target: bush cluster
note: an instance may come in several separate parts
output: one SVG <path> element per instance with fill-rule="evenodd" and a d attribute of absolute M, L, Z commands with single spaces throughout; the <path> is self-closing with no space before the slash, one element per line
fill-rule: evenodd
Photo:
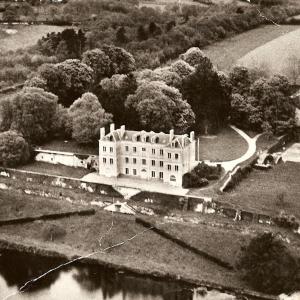
<path fill-rule="evenodd" d="M 182 184 L 184 188 L 190 188 L 203 187 L 208 185 L 209 184 L 209 180 L 216 180 L 220 178 L 221 172 L 222 171 L 221 166 L 210 166 L 203 162 L 201 162 L 190 172 L 187 173 L 183 175 L 183 184 Z"/>
<path fill-rule="evenodd" d="M 281 213 L 281 214 L 273 219 L 274 222 L 280 227 L 281 227 L 293 230 L 298 230 L 300 225 L 299 221 L 297 220 L 295 216 L 284 214 L 286 213 Z"/>

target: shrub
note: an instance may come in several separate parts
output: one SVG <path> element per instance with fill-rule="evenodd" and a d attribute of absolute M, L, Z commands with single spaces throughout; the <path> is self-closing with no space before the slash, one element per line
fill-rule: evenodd
<path fill-rule="evenodd" d="M 53 224 L 49 224 L 45 225 L 42 231 L 42 236 L 45 241 L 53 241 L 58 239 L 62 239 L 66 234 L 66 230 L 60 226 Z"/>
<path fill-rule="evenodd" d="M 280 227 L 281 227 L 293 230 L 298 230 L 300 225 L 295 216 L 284 214 L 286 213 L 281 213 L 281 214 L 273 219 L 275 223 L 276 224 Z"/>
<path fill-rule="evenodd" d="M 5 132 L 0 133 L 0 165 L 7 167 L 13 167 L 25 163 L 29 160 L 30 156 L 29 146 L 21 134 L 15 131 L 10 130 Z"/>

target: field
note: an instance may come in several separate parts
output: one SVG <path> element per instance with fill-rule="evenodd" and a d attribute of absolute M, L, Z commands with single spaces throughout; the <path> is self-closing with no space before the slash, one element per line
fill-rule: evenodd
<path fill-rule="evenodd" d="M 227 161 L 236 159 L 242 156 L 248 149 L 248 145 L 246 141 L 237 133 L 232 129 L 228 127 L 223 129 L 219 132 L 217 136 L 199 136 L 200 144 L 200 149 L 199 147 L 200 155 L 200 160 L 223 161 Z"/>
<path fill-rule="evenodd" d="M 0 52 L 3 51 L 16 50 L 20 48 L 24 48 L 35 45 L 40 38 L 50 32 L 59 32 L 65 29 L 65 27 L 61 26 L 36 25 L 13 25 L 8 28 L 7 25 L 0 25 Z M 14 34 L 7 34 L 4 32 L 8 29 L 13 29 L 18 31 Z"/>
<path fill-rule="evenodd" d="M 293 74 L 296 67 L 295 64 L 300 58 L 300 54 L 299 50 L 300 46 L 300 29 L 299 29 L 292 32 L 288 33 L 269 42 L 264 45 L 253 50 L 237 61 L 238 64 L 248 67 L 256 67 L 264 69 L 271 74 L 279 73 L 287 76 L 294 81 Z M 297 73 L 299 76 L 299 69 Z"/>
<path fill-rule="evenodd" d="M 295 216 L 300 219 L 300 187 L 299 183 L 300 165 L 299 163 L 294 163 L 288 162 L 275 165 L 272 170 L 267 171 L 253 170 L 248 177 L 243 180 L 236 189 L 228 193 L 218 197 L 218 201 L 225 201 L 236 207 L 255 212 L 263 213 L 276 216 L 278 214 L 283 210 L 290 214 Z M 283 195 L 283 202 L 278 201 L 279 195 Z"/>
<path fill-rule="evenodd" d="M 248 53 L 257 48 L 263 45 L 288 33 L 296 30 L 300 28 L 300 26 L 296 25 L 281 25 L 283 26 L 266 25 L 266 26 L 251 30 L 240 34 L 235 36 L 216 43 L 203 49 L 203 50 L 211 59 L 214 64 L 221 70 L 230 70 L 233 65 Z M 270 53 L 266 51 L 267 55 Z M 275 53 L 272 50 L 271 53 Z"/>

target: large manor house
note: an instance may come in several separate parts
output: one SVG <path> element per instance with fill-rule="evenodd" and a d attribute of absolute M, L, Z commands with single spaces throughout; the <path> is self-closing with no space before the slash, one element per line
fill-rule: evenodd
<path fill-rule="evenodd" d="M 172 129 L 168 134 L 142 131 L 134 131 L 126 130 L 125 125 L 121 126 L 119 129 L 115 129 L 115 124 L 110 124 L 110 130 L 107 134 L 104 127 L 100 129 L 99 152 L 99 174 L 108 177 L 129 176 L 133 178 L 138 178 L 146 180 L 156 180 L 176 186 L 182 186 L 182 176 L 191 170 L 195 165 L 195 141 L 194 132 L 190 132 L 190 136 L 186 135 L 175 135 Z"/>

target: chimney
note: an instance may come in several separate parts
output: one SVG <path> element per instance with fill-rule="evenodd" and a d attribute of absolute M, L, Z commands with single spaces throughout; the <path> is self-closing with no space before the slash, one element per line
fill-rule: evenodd
<path fill-rule="evenodd" d="M 171 129 L 169 133 L 169 142 L 171 143 L 174 137 L 174 129 Z"/>
<path fill-rule="evenodd" d="M 100 128 L 100 140 L 104 138 L 105 134 L 105 127 L 101 127 L 103 128 Z"/>
<path fill-rule="evenodd" d="M 115 132 L 115 125 L 116 124 L 112 123 L 110 125 L 110 132 L 111 134 L 114 130 Z"/>
<path fill-rule="evenodd" d="M 190 134 L 190 140 L 193 141 L 195 140 L 195 135 L 194 131 L 191 131 Z"/>
<path fill-rule="evenodd" d="M 185 139 L 187 136 L 187 134 L 183 134 L 182 137 L 182 146 L 185 147 Z"/>
<path fill-rule="evenodd" d="M 125 125 L 122 125 L 120 128 L 121 139 L 124 135 L 125 133 Z"/>

